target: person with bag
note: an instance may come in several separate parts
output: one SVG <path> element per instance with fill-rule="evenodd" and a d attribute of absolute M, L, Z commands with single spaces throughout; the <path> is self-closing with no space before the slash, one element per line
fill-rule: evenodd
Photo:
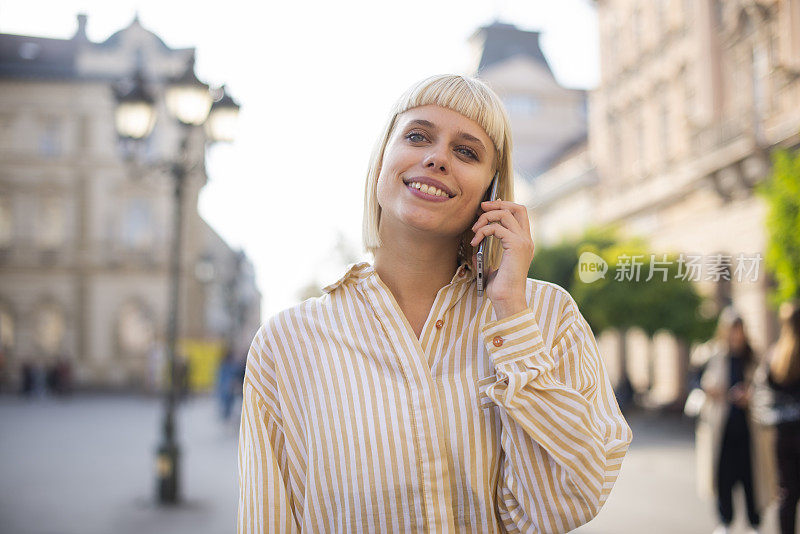
<path fill-rule="evenodd" d="M 727 534 L 733 521 L 734 513 L 732 496 L 734 487 L 741 484 L 745 494 L 747 516 L 751 533 L 758 532 L 761 516 L 769 495 L 761 469 L 764 446 L 761 431 L 750 419 L 749 405 L 752 392 L 752 379 L 757 366 L 757 360 L 746 335 L 742 317 L 730 306 L 721 312 L 714 341 L 707 346 L 712 349 L 699 382 L 704 395 L 696 428 L 696 445 L 699 493 L 703 496 L 715 498 L 719 523 L 713 534 Z"/>

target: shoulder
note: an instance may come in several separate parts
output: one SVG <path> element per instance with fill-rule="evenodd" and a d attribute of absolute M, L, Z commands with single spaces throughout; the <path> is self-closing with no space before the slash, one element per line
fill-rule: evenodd
<path fill-rule="evenodd" d="M 324 294 L 318 297 L 309 298 L 293 306 L 284 309 L 270 316 L 260 327 L 255 337 L 254 342 L 258 341 L 265 349 L 288 341 L 293 338 L 317 327 L 320 315 L 331 305 L 329 294 Z"/>
<path fill-rule="evenodd" d="M 298 355 L 312 345 L 315 334 L 320 329 L 319 308 L 326 305 L 327 295 L 309 299 L 274 314 L 259 327 L 254 336 L 247 354 L 247 380 L 266 398 L 268 394 L 268 385 L 277 383 L 280 376 L 285 376 L 287 372 L 287 365 L 297 361 Z"/>

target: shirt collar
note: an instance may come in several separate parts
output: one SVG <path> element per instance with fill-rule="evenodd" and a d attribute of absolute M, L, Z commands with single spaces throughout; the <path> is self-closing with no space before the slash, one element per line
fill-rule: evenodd
<path fill-rule="evenodd" d="M 323 292 L 327 293 L 331 293 L 338 287 L 352 280 L 357 283 L 366 278 L 375 271 L 373 266 L 368 262 L 356 262 L 348 265 L 343 275 L 336 281 L 323 287 Z M 463 281 L 471 281 L 474 277 L 474 270 L 468 261 L 462 261 L 451 280 L 451 284 Z"/>
<path fill-rule="evenodd" d="M 333 292 L 336 288 L 352 279 L 357 283 L 359 281 L 365 278 L 375 270 L 369 262 L 356 262 L 348 265 L 344 274 L 339 279 L 323 288 L 323 292 L 328 293 Z"/>

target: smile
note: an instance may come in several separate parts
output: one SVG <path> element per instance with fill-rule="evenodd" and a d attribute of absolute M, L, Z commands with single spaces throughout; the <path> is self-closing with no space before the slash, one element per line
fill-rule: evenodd
<path fill-rule="evenodd" d="M 453 197 L 454 195 L 440 187 L 431 183 L 436 181 L 426 178 L 419 179 L 417 178 L 407 178 L 402 181 L 414 196 L 427 200 L 431 200 L 437 202 L 443 202 Z"/>
<path fill-rule="evenodd" d="M 428 200 L 441 202 L 449 200 L 450 196 L 445 192 L 432 186 L 425 185 L 418 182 L 411 182 L 405 185 L 415 196 Z"/>

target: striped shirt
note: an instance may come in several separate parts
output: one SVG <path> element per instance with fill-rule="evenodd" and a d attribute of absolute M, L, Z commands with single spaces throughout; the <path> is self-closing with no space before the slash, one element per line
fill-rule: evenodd
<path fill-rule="evenodd" d="M 619 410 L 593 335 L 570 295 L 557 285 L 527 278 L 526 293 L 528 309 L 497 321 L 490 299 L 478 296 L 471 267 L 465 263 L 458 268 L 450 283 L 439 290 L 419 339 L 391 293 L 370 263 L 353 263 L 339 280 L 324 288 L 324 294 L 278 313 L 258 330 L 248 355 L 239 443 L 238 533 L 295 532 L 566 532 L 594 518 L 608 497 L 633 434 Z"/>

